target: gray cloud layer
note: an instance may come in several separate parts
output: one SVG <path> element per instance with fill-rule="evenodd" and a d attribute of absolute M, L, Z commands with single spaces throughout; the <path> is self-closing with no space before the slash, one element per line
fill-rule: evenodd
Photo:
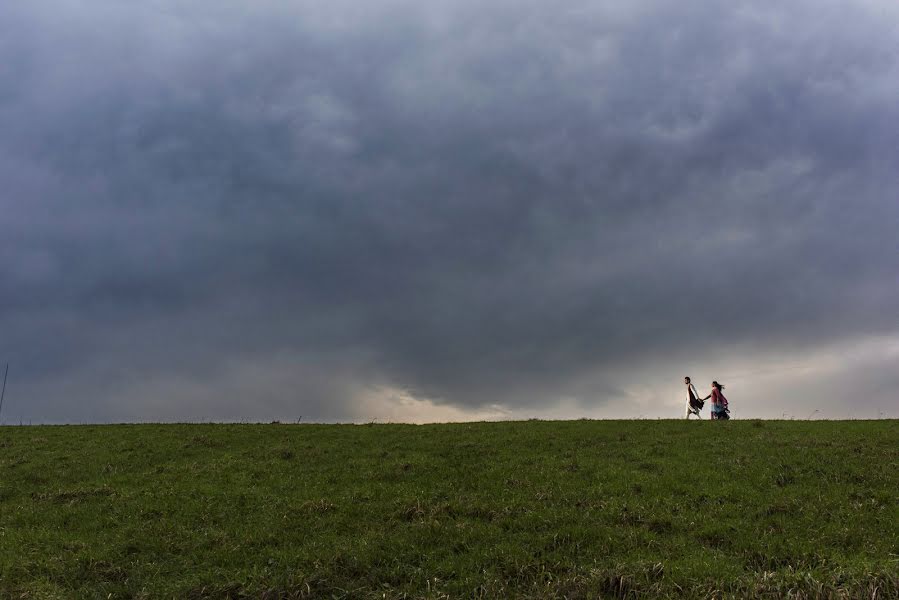
<path fill-rule="evenodd" d="M 0 358 L 14 363 L 9 413 L 37 420 L 199 419 L 270 418 L 303 414 L 312 419 L 360 419 L 371 391 L 387 389 L 474 414 L 488 406 L 538 411 L 570 399 L 582 408 L 648 400 L 632 383 L 724 358 L 750 372 L 772 355 L 797 359 L 824 347 L 854 347 L 873 336 L 899 337 L 899 174 L 899 52 L 896 45 L 899 11 L 894 2 L 682 3 L 393 2 L 119 3 L 48 0 L 0 6 L 0 288 Z M 861 364 L 840 377 L 879 390 L 852 402 L 888 405 L 894 363 Z M 840 413 L 846 400 L 814 384 L 792 390 L 791 401 Z M 647 415 L 669 414 L 650 402 Z"/>

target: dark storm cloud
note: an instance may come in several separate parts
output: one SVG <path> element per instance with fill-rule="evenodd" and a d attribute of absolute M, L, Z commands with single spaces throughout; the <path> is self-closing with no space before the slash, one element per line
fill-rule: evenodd
<path fill-rule="evenodd" d="M 796 351 L 896 331 L 899 122 L 899 61 L 893 41 L 899 15 L 891 2 L 846 5 L 812 2 L 784 6 L 637 3 L 620 8 L 579 1 L 553 7 L 543 3 L 333 4 L 273 3 L 192 5 L 46 1 L 0 7 L 0 160 L 2 357 L 15 363 L 23 413 L 37 419 L 263 418 L 300 412 L 321 419 L 355 419 L 353 400 L 371 386 L 390 386 L 457 406 L 527 406 L 564 397 L 601 402 L 627 393 L 608 372 L 618 366 L 676 364 L 693 353 Z"/>

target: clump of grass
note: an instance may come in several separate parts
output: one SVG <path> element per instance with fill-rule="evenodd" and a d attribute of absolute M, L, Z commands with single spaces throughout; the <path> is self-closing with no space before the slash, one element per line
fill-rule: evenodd
<path fill-rule="evenodd" d="M 51 492 L 33 492 L 31 496 L 34 501 L 47 501 L 57 504 L 73 504 L 88 501 L 93 499 L 114 496 L 115 494 L 114 490 L 104 487 L 99 488 L 79 489 Z"/>
<path fill-rule="evenodd" d="M 793 469 L 788 465 L 783 465 L 779 467 L 774 479 L 775 483 L 778 487 L 783 487 L 794 484 L 796 481 L 796 476 Z"/>
<path fill-rule="evenodd" d="M 331 512 L 337 508 L 335 504 L 324 499 L 319 499 L 321 500 L 307 502 L 302 505 L 301 509 L 307 512 L 312 512 L 320 514 Z"/>
<path fill-rule="evenodd" d="M 647 525 L 648 530 L 654 533 L 663 534 L 670 534 L 674 529 L 673 523 L 667 519 L 652 519 Z"/>
<path fill-rule="evenodd" d="M 184 445 L 185 448 L 219 448 L 224 446 L 223 440 L 205 435 L 195 435 L 188 440 Z"/>

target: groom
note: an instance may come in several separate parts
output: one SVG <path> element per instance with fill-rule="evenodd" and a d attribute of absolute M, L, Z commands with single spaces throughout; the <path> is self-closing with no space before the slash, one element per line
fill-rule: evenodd
<path fill-rule="evenodd" d="M 695 414 L 700 420 L 701 418 L 700 411 L 705 403 L 703 401 L 699 396 L 689 377 L 685 377 L 684 382 L 687 388 L 686 405 L 686 417 L 688 421 L 691 414 Z"/>

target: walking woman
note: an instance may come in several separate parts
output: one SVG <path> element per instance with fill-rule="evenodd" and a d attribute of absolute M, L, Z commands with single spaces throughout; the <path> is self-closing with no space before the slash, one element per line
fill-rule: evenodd
<path fill-rule="evenodd" d="M 704 399 L 711 399 L 711 413 L 710 418 L 716 420 L 726 420 L 730 418 L 729 415 L 728 402 L 723 393 L 724 386 L 716 381 L 713 381 L 711 385 L 711 394 Z"/>

